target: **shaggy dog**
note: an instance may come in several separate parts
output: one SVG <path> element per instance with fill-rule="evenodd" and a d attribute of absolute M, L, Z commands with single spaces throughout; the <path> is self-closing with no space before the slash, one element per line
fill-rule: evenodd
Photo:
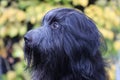
<path fill-rule="evenodd" d="M 43 19 L 40 27 L 36 29 L 28 31 L 26 35 L 24 36 L 25 44 L 25 49 L 24 47 L 25 54 L 25 58 L 27 62 L 27 68 L 31 70 L 33 80 L 106 80 L 107 78 L 106 79 L 105 63 L 101 55 L 100 47 L 102 43 L 102 39 L 101 35 L 93 21 L 84 14 L 83 13 L 73 9 L 63 8 L 58 8 L 50 11 L 45 15 Z"/>

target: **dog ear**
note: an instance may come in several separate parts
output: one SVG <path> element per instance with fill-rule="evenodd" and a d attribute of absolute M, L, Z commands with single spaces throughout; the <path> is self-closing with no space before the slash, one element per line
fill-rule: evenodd
<path fill-rule="evenodd" d="M 77 46 L 75 45 L 80 44 L 80 46 L 83 46 L 87 49 L 90 54 L 94 56 L 96 53 L 96 52 L 99 48 L 101 44 L 100 38 L 101 40 L 101 35 L 94 22 L 89 18 L 82 13 L 71 13 L 68 18 L 67 16 L 65 22 L 67 26 L 67 30 L 69 37 L 70 40 L 71 40 L 73 39 L 75 43 L 76 42 L 78 43 L 74 45 Z M 73 43 L 73 41 L 70 42 L 72 43 Z M 71 41 L 69 41 L 67 41 L 69 42 Z"/>
<path fill-rule="evenodd" d="M 81 45 L 84 45 L 85 42 L 82 42 L 82 44 L 81 43 L 73 42 L 72 41 L 67 39 L 66 42 L 65 44 L 64 42 L 64 50 L 69 59 L 69 65 L 70 65 L 69 67 L 71 68 L 74 75 L 75 76 L 77 76 L 82 75 L 79 77 L 84 77 L 85 79 L 89 79 L 91 77 L 96 77 L 96 80 L 100 80 L 98 79 L 101 77 L 102 78 L 106 77 L 103 75 L 105 74 L 101 72 L 104 71 L 104 67 L 105 65 L 102 59 L 101 54 L 99 50 L 97 52 L 96 50 L 96 55 L 93 56 L 92 53 L 91 55 L 89 51 L 86 46 L 88 45 L 82 46 Z M 104 79 L 100 79 L 101 80 L 102 80 Z"/>
<path fill-rule="evenodd" d="M 84 78 L 89 79 L 90 76 L 93 76 L 94 72 L 94 68 L 95 69 L 92 62 L 88 59 L 86 58 L 80 57 L 83 59 L 79 59 L 81 60 L 74 63 L 71 63 L 71 67 L 74 74 L 77 75 L 75 74 L 80 75 L 82 76 L 80 77 L 86 77 Z"/>
<path fill-rule="evenodd" d="M 92 61 L 91 59 L 90 61 L 90 57 L 91 57 L 88 52 L 88 50 L 80 46 L 83 45 L 81 43 L 73 42 L 72 41 L 67 39 L 65 45 L 64 43 L 64 48 L 65 52 L 69 58 L 70 62 L 69 60 L 70 64 L 70 66 L 73 72 L 76 76 L 82 75 L 82 77 L 86 77 L 87 79 L 87 76 L 91 76 L 92 75 L 94 71 L 94 67 Z M 68 46 L 65 46 L 66 45 Z"/>
<path fill-rule="evenodd" d="M 83 14 L 74 13 L 72 14 L 68 17 L 66 19 L 67 29 L 69 33 L 65 33 L 64 36 L 65 34 L 64 43 L 64 48 L 65 52 L 69 58 L 71 67 L 74 74 L 77 75 L 78 73 L 78 76 L 81 75 L 87 79 L 89 79 L 89 77 L 93 76 L 95 76 L 93 75 L 98 76 L 97 73 L 100 73 L 95 71 L 95 70 L 99 70 L 103 71 L 104 70 L 103 66 L 104 68 L 104 62 L 102 61 L 102 57 L 99 49 L 102 43 L 101 44 L 101 39 L 102 39 L 101 35 L 94 22 L 89 18 Z M 93 72 L 96 72 L 96 75 L 95 73 Z M 95 77 L 97 78 L 96 80 L 99 78 Z M 98 63 L 99 62 L 101 63 Z"/>

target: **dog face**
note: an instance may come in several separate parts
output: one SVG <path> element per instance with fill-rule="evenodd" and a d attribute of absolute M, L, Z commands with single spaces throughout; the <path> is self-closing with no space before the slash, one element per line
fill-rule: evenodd
<path fill-rule="evenodd" d="M 50 11 L 44 16 L 42 22 L 41 27 L 31 30 L 28 32 L 26 34 L 24 38 L 25 40 L 25 57 L 27 61 L 28 65 L 28 67 L 33 67 L 39 65 L 41 65 L 41 67 L 49 64 L 49 67 L 55 67 L 59 65 L 60 64 L 68 63 L 68 65 L 71 65 L 71 62 L 75 62 L 80 61 L 81 58 L 88 56 L 95 56 L 97 52 L 99 49 L 101 36 L 93 21 L 81 12 L 78 11 L 73 9 L 62 8 L 58 8 Z"/>

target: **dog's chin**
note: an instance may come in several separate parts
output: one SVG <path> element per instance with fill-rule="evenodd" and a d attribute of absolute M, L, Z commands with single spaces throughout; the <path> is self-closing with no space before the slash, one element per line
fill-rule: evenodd
<path fill-rule="evenodd" d="M 24 47 L 24 51 L 25 55 L 24 53 L 25 56 L 24 56 L 27 63 L 27 65 L 26 69 L 32 68 L 36 68 L 41 62 L 41 53 L 39 49 L 38 51 L 38 48 L 36 46 L 32 45 L 25 44 Z"/>
<path fill-rule="evenodd" d="M 32 60 L 33 50 L 31 46 L 27 44 L 25 44 L 24 47 L 24 51 L 25 55 L 24 53 L 25 56 L 24 56 L 27 63 L 27 68 L 29 68 L 31 66 L 32 62 Z"/>

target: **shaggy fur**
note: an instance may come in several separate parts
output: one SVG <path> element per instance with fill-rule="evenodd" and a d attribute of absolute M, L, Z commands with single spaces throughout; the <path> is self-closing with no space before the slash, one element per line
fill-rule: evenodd
<path fill-rule="evenodd" d="M 26 34 L 24 38 L 25 40 L 25 58 L 27 62 L 27 68 L 31 69 L 32 77 L 33 80 L 106 80 L 105 64 L 101 55 L 100 48 L 100 47 L 102 43 L 102 39 L 101 35 L 93 21 L 81 12 L 78 11 L 73 9 L 63 8 L 59 8 L 49 11 L 43 18 L 41 27 L 31 30 Z"/>

